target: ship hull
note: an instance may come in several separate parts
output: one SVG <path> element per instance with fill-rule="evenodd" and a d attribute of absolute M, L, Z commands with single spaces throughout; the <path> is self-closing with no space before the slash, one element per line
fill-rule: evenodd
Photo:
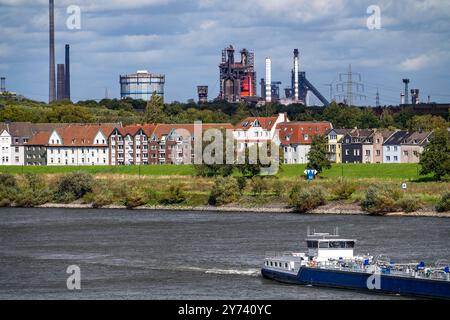
<path fill-rule="evenodd" d="M 304 267 L 301 267 L 297 275 L 290 273 L 281 272 L 263 268 L 262 275 L 266 278 L 285 283 L 303 285 L 309 285 L 363 291 L 374 293 L 385 293 L 419 297 L 442 299 L 450 299 L 450 281 L 442 281 L 386 275 L 379 275 L 378 281 L 374 281 L 373 289 L 369 289 L 368 282 L 372 284 L 371 274 L 357 272 L 333 270 Z"/>

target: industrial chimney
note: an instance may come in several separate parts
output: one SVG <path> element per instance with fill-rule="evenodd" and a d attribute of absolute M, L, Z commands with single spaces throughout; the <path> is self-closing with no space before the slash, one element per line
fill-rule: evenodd
<path fill-rule="evenodd" d="M 6 79 L 5 77 L 1 77 L 0 80 L 0 93 L 6 92 Z"/>
<path fill-rule="evenodd" d="M 296 49 L 294 51 L 294 101 L 298 101 L 299 99 L 299 51 L 300 50 Z"/>
<path fill-rule="evenodd" d="M 266 58 L 266 71 L 265 88 L 266 92 L 265 96 L 266 98 L 266 102 L 270 103 L 272 101 L 271 94 L 271 81 L 272 83 L 271 74 L 271 60 L 270 58 Z"/>
<path fill-rule="evenodd" d="M 64 99 L 70 100 L 71 99 L 70 86 L 70 48 L 69 44 L 66 44 L 65 49 L 65 80 Z"/>
<path fill-rule="evenodd" d="M 65 65 L 63 64 L 58 64 L 57 67 L 57 101 L 61 101 L 65 99 Z"/>
<path fill-rule="evenodd" d="M 405 84 L 405 92 L 404 90 L 405 96 L 405 104 L 409 104 L 408 90 L 408 86 L 410 82 L 410 80 L 408 79 L 403 79 L 403 83 Z"/>
<path fill-rule="evenodd" d="M 55 33 L 54 26 L 54 0 L 49 0 L 49 103 L 50 103 L 56 100 L 56 93 L 55 72 L 55 42 L 54 33 Z"/>

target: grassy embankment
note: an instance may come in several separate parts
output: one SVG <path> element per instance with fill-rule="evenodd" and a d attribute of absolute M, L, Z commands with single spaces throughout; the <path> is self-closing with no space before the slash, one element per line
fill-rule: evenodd
<path fill-rule="evenodd" d="M 93 191 L 80 201 L 88 203 L 95 201 L 123 205 L 128 201 L 137 200 L 146 205 L 153 205 L 162 204 L 167 196 L 171 194 L 170 187 L 180 187 L 184 200 L 177 205 L 186 206 L 201 206 L 207 203 L 215 179 L 196 177 L 193 166 L 184 166 L 165 165 L 161 166 L 92 166 L 80 167 L 53 166 L 31 167 L 0 167 L 0 173 L 10 173 L 15 175 L 19 184 L 25 189 L 27 184 L 25 173 L 36 173 L 50 190 L 54 190 L 61 176 L 70 172 L 81 171 L 93 174 L 95 178 Z M 385 186 L 400 190 L 402 182 L 407 182 L 408 188 L 404 193 L 419 199 L 426 206 L 434 206 L 444 192 L 450 188 L 450 182 L 439 182 L 427 181 L 428 177 L 420 177 L 419 172 L 419 166 L 415 164 L 400 164 L 396 165 L 380 164 L 335 164 L 330 170 L 326 170 L 315 182 L 306 182 L 303 173 L 306 165 L 285 165 L 276 177 L 267 177 L 260 191 L 255 191 L 255 183 L 249 180 L 241 195 L 235 204 L 244 207 L 269 206 L 275 205 L 282 206 L 287 204 L 289 193 L 295 185 L 305 186 L 321 186 L 326 192 L 328 201 L 333 201 L 333 195 L 337 186 L 341 184 L 343 180 L 353 185 L 355 190 L 349 198 L 343 202 L 350 203 L 360 203 L 364 199 L 367 188 L 372 185 Z"/>

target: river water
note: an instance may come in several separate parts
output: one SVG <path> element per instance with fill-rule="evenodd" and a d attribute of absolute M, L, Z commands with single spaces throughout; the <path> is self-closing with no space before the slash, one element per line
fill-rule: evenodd
<path fill-rule="evenodd" d="M 0 299 L 334 299 L 402 299 L 397 296 L 377 295 L 341 290 L 286 285 L 263 279 L 260 275 L 260 267 L 266 252 L 275 251 L 304 251 L 307 226 L 322 232 L 331 232 L 334 227 L 339 227 L 341 236 L 358 239 L 355 253 L 387 254 L 396 261 L 423 260 L 430 263 L 440 258 L 450 260 L 450 220 L 435 218 L 412 218 L 353 216 L 320 216 L 285 214 L 171 212 L 145 211 L 69 209 L 0 209 Z M 78 265 L 81 271 L 81 291 L 69 291 L 65 282 L 69 276 L 66 272 L 69 265 Z"/>

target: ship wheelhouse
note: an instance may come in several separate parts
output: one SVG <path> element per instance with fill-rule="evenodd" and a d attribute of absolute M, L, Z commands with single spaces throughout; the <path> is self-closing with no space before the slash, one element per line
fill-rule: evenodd
<path fill-rule="evenodd" d="M 308 251 L 308 255 L 311 259 L 315 258 L 316 261 L 327 261 L 330 259 L 354 259 L 354 249 L 356 240 L 352 239 L 341 239 L 334 235 L 326 234 L 320 234 L 314 233 L 306 239 Z"/>

